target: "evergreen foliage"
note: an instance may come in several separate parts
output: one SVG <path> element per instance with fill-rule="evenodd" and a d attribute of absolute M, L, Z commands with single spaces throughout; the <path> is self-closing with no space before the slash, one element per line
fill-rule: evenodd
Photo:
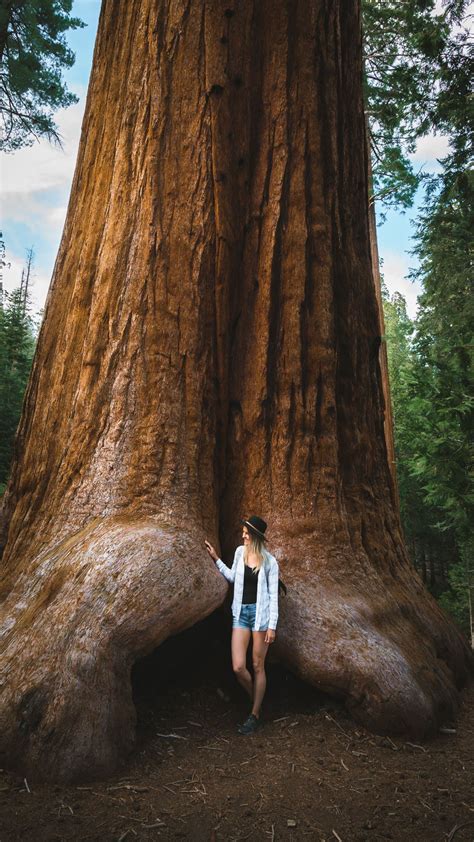
<path fill-rule="evenodd" d="M 43 136 L 62 145 L 53 117 L 53 111 L 79 101 L 77 97 L 67 90 L 61 75 L 62 68 L 72 66 L 75 59 L 74 53 L 68 48 L 64 34 L 69 29 L 75 29 L 86 25 L 79 19 L 70 15 L 73 0 L 4 0 L 0 6 L 0 150 L 10 152 L 33 142 Z"/>
<path fill-rule="evenodd" d="M 434 0 L 396 2 L 381 0 L 364 0 L 366 87 L 374 169 L 374 191 L 385 205 L 408 206 L 421 176 L 414 173 L 405 154 L 414 150 L 417 138 L 431 131 L 441 131 L 449 138 L 450 152 L 441 162 L 441 174 L 425 178 L 426 198 L 417 226 L 414 252 L 419 259 L 419 267 L 410 273 L 423 287 L 416 321 L 409 320 L 403 296 L 383 294 L 401 513 L 409 551 L 425 583 L 467 632 L 472 621 L 472 575 L 474 539 L 471 525 L 473 513 L 472 458 L 473 395 L 472 391 L 474 306 L 472 292 L 473 171 L 472 114 L 472 45 L 466 21 L 467 3 L 462 0 L 447 0 L 437 15 Z"/>
<path fill-rule="evenodd" d="M 30 294 L 26 284 L 10 292 L 3 291 L 3 305 L 0 309 L 0 494 L 4 490 L 12 460 L 14 439 L 20 416 L 25 391 L 31 367 L 36 341 L 36 324 L 31 312 Z"/>
<path fill-rule="evenodd" d="M 412 274 L 423 282 L 424 289 L 415 323 L 408 318 L 404 298 L 397 293 L 390 298 L 384 290 L 384 306 L 395 433 L 395 443 L 402 518 L 411 555 L 423 578 L 434 593 L 468 632 L 469 625 L 469 591 L 473 584 L 469 568 L 472 563 L 474 498 L 472 433 L 474 417 L 473 375 L 474 311 L 472 288 L 473 172 L 465 170 L 454 179 L 449 168 L 442 178 L 441 190 L 429 196 L 418 226 L 416 250 L 421 264 Z"/>
<path fill-rule="evenodd" d="M 472 387 L 474 370 L 472 350 L 474 346 L 474 300 L 472 286 L 474 211 L 473 205 L 474 171 L 462 173 L 453 185 L 448 184 L 434 201 L 429 201 L 419 223 L 416 250 L 420 258 L 420 267 L 411 274 L 422 279 L 424 291 L 419 300 L 420 309 L 417 319 L 416 352 L 423 368 L 428 374 L 429 390 L 436 403 L 436 414 L 426 450 L 426 458 L 430 468 L 426 478 L 427 500 L 442 507 L 443 513 L 440 528 L 453 528 L 461 544 L 468 537 L 473 514 L 472 490 L 466 469 L 472 459 L 470 436 L 474 420 L 474 402 Z M 420 471 L 427 472 L 427 465 L 420 464 Z"/>
<path fill-rule="evenodd" d="M 455 121 L 460 128 L 469 124 L 468 112 L 472 107 L 471 91 L 472 63 L 469 52 L 470 36 L 465 20 L 468 0 L 446 0 L 440 13 L 436 13 L 436 0 L 362 0 L 365 68 L 364 78 L 366 107 L 372 156 L 374 198 L 385 208 L 396 206 L 403 209 L 411 206 L 416 191 L 424 176 L 422 172 L 415 172 L 408 156 L 415 151 L 417 140 L 431 132 L 450 132 Z"/>

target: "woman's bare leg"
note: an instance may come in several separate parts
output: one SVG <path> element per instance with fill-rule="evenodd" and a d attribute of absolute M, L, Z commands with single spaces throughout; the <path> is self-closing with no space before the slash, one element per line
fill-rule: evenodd
<path fill-rule="evenodd" d="M 253 660 L 254 682 L 254 689 L 252 713 L 259 718 L 260 709 L 264 696 L 266 688 L 265 659 L 269 645 L 265 643 L 266 631 L 252 631 L 253 639 Z"/>
<path fill-rule="evenodd" d="M 245 690 L 251 699 L 253 699 L 253 684 L 252 677 L 246 666 L 246 656 L 251 634 L 250 629 L 238 628 L 233 628 L 232 633 L 231 641 L 232 663 L 234 672 L 239 682 Z"/>

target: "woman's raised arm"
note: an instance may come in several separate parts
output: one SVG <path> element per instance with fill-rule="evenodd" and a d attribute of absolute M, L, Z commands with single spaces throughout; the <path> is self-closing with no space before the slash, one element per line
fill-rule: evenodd
<path fill-rule="evenodd" d="M 239 548 L 236 549 L 232 566 L 230 569 L 220 558 L 218 558 L 213 547 L 206 540 L 206 546 L 209 553 L 215 562 L 217 567 L 221 573 L 229 582 L 234 582 L 236 573 L 237 564 L 239 556 Z"/>

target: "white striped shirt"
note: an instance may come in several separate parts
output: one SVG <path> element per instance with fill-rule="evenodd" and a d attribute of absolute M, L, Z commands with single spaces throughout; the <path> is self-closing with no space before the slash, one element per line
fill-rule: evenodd
<path fill-rule="evenodd" d="M 278 563 L 274 556 L 267 551 L 263 549 L 264 561 L 261 569 L 262 572 L 258 575 L 255 628 L 257 630 L 276 629 L 278 618 L 278 592 L 279 570 Z M 232 566 L 230 569 L 221 559 L 217 559 L 216 564 L 219 570 L 229 582 L 234 582 L 234 593 L 232 605 L 232 613 L 235 620 L 239 618 L 242 601 L 245 568 L 244 561 L 244 546 L 242 545 L 236 549 Z"/>

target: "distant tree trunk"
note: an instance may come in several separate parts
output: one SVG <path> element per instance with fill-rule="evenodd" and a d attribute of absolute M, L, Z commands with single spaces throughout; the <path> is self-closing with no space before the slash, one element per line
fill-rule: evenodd
<path fill-rule="evenodd" d="M 432 593 L 436 586 L 436 566 L 435 568 L 436 562 L 436 551 L 432 547 L 429 557 L 430 579 L 430 586 Z"/>
<path fill-rule="evenodd" d="M 443 541 L 440 548 L 438 550 L 439 566 L 440 582 L 441 590 L 443 590 L 449 586 L 448 573 L 448 563 L 447 563 L 449 556 L 449 545 L 447 542 Z"/>
<path fill-rule="evenodd" d="M 381 340 L 379 352 L 379 360 L 381 372 L 384 401 L 384 428 L 389 466 L 394 487 L 394 497 L 399 506 L 399 501 L 394 438 L 394 427 L 387 350 L 387 345 L 385 339 L 385 326 L 381 284 L 380 265 L 377 235 L 376 217 L 371 156 L 370 133 L 368 117 L 365 113 L 365 132 L 367 151 L 367 173 L 369 196 L 368 213 L 369 223 L 370 254 L 379 318 L 379 328 Z"/>
<path fill-rule="evenodd" d="M 474 650 L 474 597 L 473 599 L 474 591 L 474 570 L 472 567 L 472 556 L 468 556 L 465 561 L 467 574 L 467 591 L 469 615 L 471 648 Z M 467 545 L 472 547 L 472 541 Z"/>
<path fill-rule="evenodd" d="M 3 0 L 1 9 L 0 10 L 0 61 L 2 60 L 6 45 L 8 34 L 8 28 L 10 23 L 13 4 L 14 4 L 14 0 Z"/>
<path fill-rule="evenodd" d="M 423 583 L 426 583 L 427 575 L 426 554 L 425 548 L 423 547 L 421 551 L 421 561 L 422 579 Z"/>
<path fill-rule="evenodd" d="M 468 646 L 421 585 L 404 551 L 384 437 L 379 318 L 371 269 L 358 4 L 325 0 L 224 2 L 105 1 L 102 8 L 78 159 L 68 212 L 18 436 L 15 461 L 4 505 L 5 672 L 1 697 L 2 745 L 7 762 L 30 774 L 67 779 L 102 774 L 115 767 L 133 743 L 134 714 L 130 686 L 131 664 L 169 635 L 198 621 L 223 600 L 226 587 L 202 548 L 205 534 L 231 552 L 239 536 L 239 516 L 257 513 L 268 519 L 271 544 L 290 588 L 281 608 L 277 650 L 292 668 L 314 684 L 342 697 L 360 720 L 374 728 L 422 735 L 455 711 L 458 685 L 466 678 L 470 663 Z"/>

